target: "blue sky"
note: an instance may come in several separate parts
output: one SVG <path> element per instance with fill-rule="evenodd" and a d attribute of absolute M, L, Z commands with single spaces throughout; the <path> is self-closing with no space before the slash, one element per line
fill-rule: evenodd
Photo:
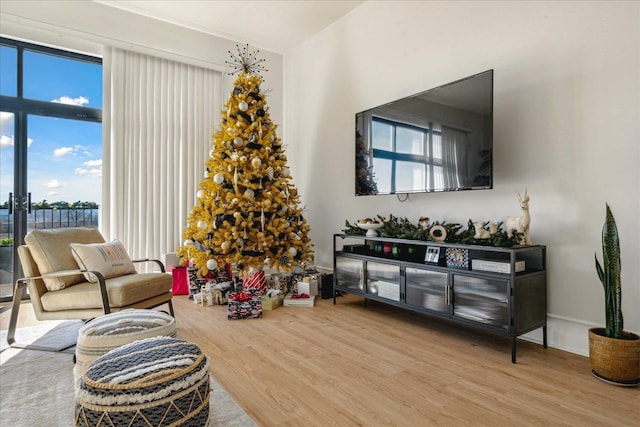
<path fill-rule="evenodd" d="M 32 201 L 92 201 L 100 203 L 101 193 L 102 159 L 101 124 L 97 123 L 30 115 L 28 121 L 28 189 L 32 194 Z M 25 52 L 24 65 L 24 98 L 102 108 L 102 66 L 74 61 L 32 52 Z M 9 192 L 13 192 L 14 133 L 12 113 L 1 112 L 0 120 L 0 200 L 6 200 Z M 0 91 L 3 95 L 16 96 L 15 54 L 4 45 L 0 50 Z"/>

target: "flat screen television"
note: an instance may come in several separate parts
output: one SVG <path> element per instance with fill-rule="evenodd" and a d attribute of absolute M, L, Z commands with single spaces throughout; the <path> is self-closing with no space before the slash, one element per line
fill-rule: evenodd
<path fill-rule="evenodd" d="M 375 195 L 489 189 L 493 187 L 492 153 L 493 115 L 493 69 L 395 101 L 356 114 L 355 151 L 355 195 Z"/>

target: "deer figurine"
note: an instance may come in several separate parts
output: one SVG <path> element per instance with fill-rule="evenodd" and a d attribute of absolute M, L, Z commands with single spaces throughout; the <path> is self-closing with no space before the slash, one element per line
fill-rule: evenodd
<path fill-rule="evenodd" d="M 523 238 L 521 239 L 520 244 L 528 245 L 532 244 L 529 231 L 530 227 L 529 199 L 526 188 L 524 198 L 517 192 L 522 215 L 518 217 L 508 217 L 506 223 L 507 234 L 509 238 L 513 235 L 513 230 L 524 234 Z"/>
<path fill-rule="evenodd" d="M 483 222 L 485 221 L 476 221 L 472 223 L 474 224 L 475 232 L 474 239 L 486 239 L 490 238 L 490 232 L 484 228 L 485 223 Z"/>
<path fill-rule="evenodd" d="M 493 222 L 486 224 L 482 221 L 475 221 L 473 223 L 475 231 L 474 239 L 488 239 L 494 234 L 498 231 L 497 224 Z M 488 224 L 489 230 L 484 227 Z"/>

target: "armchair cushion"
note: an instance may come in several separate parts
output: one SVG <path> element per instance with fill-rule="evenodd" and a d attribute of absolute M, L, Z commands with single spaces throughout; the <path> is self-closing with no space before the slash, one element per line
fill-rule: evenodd
<path fill-rule="evenodd" d="M 73 243 L 70 244 L 72 253 L 78 265 L 81 269 L 98 271 L 107 279 L 137 272 L 122 243 L 118 240 L 115 240 L 107 243 L 93 243 L 89 244 Z M 99 282 L 93 273 L 84 273 L 86 280 L 92 282 Z"/>
<path fill-rule="evenodd" d="M 101 233 L 95 228 L 69 228 L 34 230 L 25 236 L 25 242 L 28 246 L 41 275 L 54 272 L 78 269 L 78 265 L 73 255 L 70 247 L 70 243 L 104 243 L 104 239 Z M 85 281 L 83 274 L 78 275 L 42 278 L 48 291 L 60 290 L 66 287 Z"/>
<path fill-rule="evenodd" d="M 165 273 L 137 273 L 106 279 L 106 284 L 110 307 L 115 308 L 134 306 L 138 303 L 147 300 L 151 297 L 160 296 L 165 299 L 168 293 L 170 297 L 172 282 L 172 275 Z M 102 301 L 98 284 L 89 282 L 83 282 L 56 292 L 48 292 L 41 297 L 42 306 L 45 311 L 81 310 L 102 308 Z"/>

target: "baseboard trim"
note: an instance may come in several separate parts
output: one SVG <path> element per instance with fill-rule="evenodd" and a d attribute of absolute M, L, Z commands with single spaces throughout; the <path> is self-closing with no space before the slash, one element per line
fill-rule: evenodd
<path fill-rule="evenodd" d="M 598 325 L 557 315 L 547 314 L 547 343 L 549 347 L 588 357 L 589 351 L 588 334 L 588 330 L 593 327 L 598 327 Z M 523 335 L 519 338 L 529 341 L 541 344 L 543 343 L 542 328 Z"/>

